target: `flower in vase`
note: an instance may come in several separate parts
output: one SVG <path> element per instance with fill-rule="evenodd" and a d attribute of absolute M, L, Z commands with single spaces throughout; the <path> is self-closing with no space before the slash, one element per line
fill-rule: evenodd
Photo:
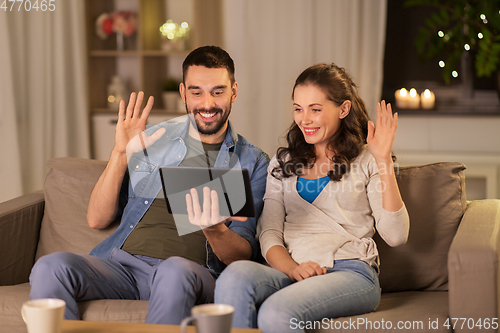
<path fill-rule="evenodd" d="M 123 30 L 123 34 L 126 36 L 130 36 L 131 35 L 136 31 L 138 22 L 137 23 L 137 19 L 135 15 L 132 15 L 126 19 L 126 21 L 125 26 Z"/>
<path fill-rule="evenodd" d="M 96 23 L 96 35 L 102 39 L 105 39 L 110 35 L 113 33 L 113 21 L 109 14 L 105 13 L 103 13 L 97 18 Z"/>
<path fill-rule="evenodd" d="M 136 13 L 129 11 L 118 11 L 110 14 L 104 13 L 99 16 L 96 21 L 96 33 L 101 39 L 105 39 L 113 33 L 120 33 L 126 36 L 130 36 L 136 31 L 137 27 L 137 18 Z"/>
<path fill-rule="evenodd" d="M 123 33 L 124 30 L 126 25 L 126 19 L 122 12 L 116 12 L 112 14 L 113 24 L 113 31 L 115 32 L 119 32 Z"/>

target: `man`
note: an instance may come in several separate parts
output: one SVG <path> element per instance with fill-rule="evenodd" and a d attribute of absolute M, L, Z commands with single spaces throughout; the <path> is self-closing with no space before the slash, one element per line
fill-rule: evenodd
<path fill-rule="evenodd" d="M 187 316 L 194 305 L 213 302 L 215 279 L 230 262 L 243 259 L 255 259 L 258 253 L 258 246 L 255 240 L 256 220 L 262 209 L 269 156 L 234 132 L 228 120 L 232 104 L 238 95 L 238 85 L 234 78 L 234 64 L 227 52 L 216 46 L 205 46 L 192 51 L 183 62 L 183 81 L 180 86 L 180 92 L 187 109 L 186 121 L 161 123 L 145 130 L 146 121 L 153 104 L 153 97 L 140 114 L 144 93 L 132 93 L 126 111 L 124 100 L 120 104 L 114 146 L 108 164 L 96 184 L 90 197 L 87 219 L 91 228 L 104 229 L 121 215 L 121 222 L 116 231 L 93 250 L 90 255 L 79 255 L 68 253 L 56 253 L 43 257 L 35 264 L 30 277 L 31 299 L 53 297 L 66 300 L 65 319 L 79 319 L 77 301 L 100 299 L 136 299 L 149 300 L 147 323 L 179 324 Z M 232 218 L 187 235 L 179 236 L 172 216 L 168 212 L 162 195 L 158 166 L 168 165 L 229 167 L 236 158 L 243 169 L 249 169 L 257 216 L 248 220 Z"/>

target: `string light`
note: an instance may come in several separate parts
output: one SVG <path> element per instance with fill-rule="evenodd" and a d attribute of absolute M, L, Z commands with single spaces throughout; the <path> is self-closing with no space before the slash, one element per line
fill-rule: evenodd
<path fill-rule="evenodd" d="M 441 60 L 440 62 L 439 60 L 439 65 L 441 68 L 445 67 L 445 62 Z"/>
<path fill-rule="evenodd" d="M 452 75 L 454 78 L 458 77 L 458 72 L 456 71 L 452 71 Z"/>
<path fill-rule="evenodd" d="M 482 33 L 480 31 L 477 36 L 478 36 L 479 39 L 482 39 L 484 37 Z"/>
<path fill-rule="evenodd" d="M 445 36 L 444 32 L 443 31 L 439 31 L 438 34 L 439 37 L 442 38 Z"/>
<path fill-rule="evenodd" d="M 469 44 L 465 44 L 464 47 L 465 50 L 468 51 L 470 50 L 470 45 Z"/>

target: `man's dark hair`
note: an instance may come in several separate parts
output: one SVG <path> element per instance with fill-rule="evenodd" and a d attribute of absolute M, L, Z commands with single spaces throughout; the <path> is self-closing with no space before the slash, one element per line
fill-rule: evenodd
<path fill-rule="evenodd" d="M 209 68 L 226 68 L 228 72 L 231 81 L 231 85 L 233 85 L 235 81 L 234 74 L 235 70 L 233 61 L 229 54 L 224 50 L 217 46 L 203 46 L 194 50 L 188 54 L 184 61 L 182 66 L 183 72 L 183 80 L 184 84 L 188 68 L 191 66 L 203 66 Z"/>

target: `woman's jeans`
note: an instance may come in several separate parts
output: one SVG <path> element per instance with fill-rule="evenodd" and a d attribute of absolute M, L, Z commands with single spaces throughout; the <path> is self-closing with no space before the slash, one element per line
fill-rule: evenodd
<path fill-rule="evenodd" d="M 373 311 L 379 303 L 381 294 L 377 270 L 360 260 L 336 260 L 333 268 L 327 270 L 326 274 L 312 277 L 293 283 L 287 275 L 277 270 L 264 265 L 249 261 L 237 261 L 228 266 L 216 281 L 215 302 L 229 304 L 235 307 L 233 322 L 233 327 L 252 328 L 261 328 L 264 333 L 305 332 L 298 327 L 304 327 L 307 321 L 320 321 L 324 318 L 335 318 L 345 316 L 357 315 Z"/>

